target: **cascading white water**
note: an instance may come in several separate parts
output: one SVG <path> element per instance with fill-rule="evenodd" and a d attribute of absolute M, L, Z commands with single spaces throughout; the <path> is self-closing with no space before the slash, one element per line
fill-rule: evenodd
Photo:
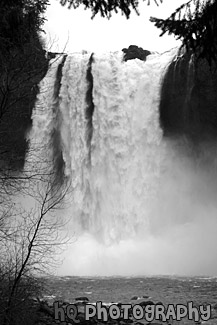
<path fill-rule="evenodd" d="M 34 159 L 47 162 L 52 160 L 52 153 L 53 149 L 50 144 L 51 140 L 51 135 L 56 123 L 55 121 L 56 113 L 54 110 L 54 106 L 56 105 L 56 98 L 54 98 L 54 90 L 56 75 L 58 67 L 62 60 L 62 58 L 58 58 L 52 62 L 45 78 L 41 81 L 40 86 L 40 93 L 38 96 L 37 101 L 32 113 L 32 128 L 27 138 L 30 140 L 30 149 L 28 154 L 27 161 L 32 161 L 32 165 L 34 165 Z"/>
<path fill-rule="evenodd" d="M 217 223 L 213 216 L 217 210 L 215 204 L 210 212 L 209 224 L 204 222 L 205 206 L 201 199 L 210 195 L 210 190 L 200 192 L 207 180 L 207 175 L 195 167 L 190 160 L 175 151 L 173 145 L 164 139 L 159 121 L 159 106 L 161 83 L 168 65 L 176 54 L 177 48 L 163 54 L 151 54 L 146 61 L 134 60 L 122 62 L 122 53 L 94 54 L 91 64 L 91 72 L 93 80 L 92 97 L 94 110 L 90 127 L 86 112 L 88 107 L 86 94 L 90 85 L 87 79 L 87 71 L 91 54 L 76 53 L 67 57 L 62 68 L 61 84 L 58 94 L 54 94 L 58 68 L 64 58 L 55 59 L 46 77 L 42 82 L 37 104 L 33 113 L 33 126 L 31 134 L 31 147 L 37 146 L 40 157 L 52 160 L 54 142 L 51 141 L 54 130 L 59 132 L 58 148 L 62 153 L 64 164 L 64 174 L 71 182 L 71 189 L 66 198 L 67 208 L 58 212 L 58 218 L 65 217 L 70 220 L 67 229 L 77 240 L 69 246 L 63 255 L 65 260 L 58 274 L 84 275 L 93 274 L 109 275 L 118 274 L 128 275 L 135 274 L 178 273 L 187 274 L 196 272 L 199 266 L 201 274 L 217 265 L 211 260 L 206 267 L 207 258 L 199 259 L 197 253 L 198 247 L 203 254 L 215 241 L 212 231 Z M 211 234 L 208 241 L 202 247 L 200 238 L 205 228 Z M 91 141 L 87 141 L 91 128 Z"/>
<path fill-rule="evenodd" d="M 65 173 L 72 180 L 71 209 L 72 218 L 75 218 L 82 228 L 94 234 L 103 241 L 108 242 L 137 235 L 147 229 L 150 211 L 150 205 L 159 187 L 159 176 L 163 151 L 162 136 L 162 131 L 159 125 L 159 114 L 158 109 L 160 86 L 160 82 L 166 67 L 174 54 L 174 53 L 167 53 L 161 56 L 153 55 L 145 62 L 138 60 L 122 62 L 122 53 L 112 53 L 105 55 L 95 55 L 92 65 L 94 110 L 92 122 L 93 126 L 92 140 L 89 149 L 86 143 L 87 121 L 85 117 L 85 111 L 86 107 L 85 96 L 87 90 L 86 73 L 88 56 L 79 54 L 68 57 L 64 66 L 59 108 L 62 114 L 62 122 L 61 131 L 63 147 L 63 156 L 66 167 Z"/>

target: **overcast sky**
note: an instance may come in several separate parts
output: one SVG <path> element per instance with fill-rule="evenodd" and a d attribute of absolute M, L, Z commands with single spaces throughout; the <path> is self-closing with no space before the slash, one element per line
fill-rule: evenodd
<path fill-rule="evenodd" d="M 85 10 L 81 7 L 75 10 L 74 9 L 68 10 L 67 7 L 62 7 L 58 0 L 52 0 L 46 14 L 47 20 L 45 26 L 48 47 L 55 51 L 62 51 L 75 52 L 85 50 L 96 52 L 100 52 L 121 50 L 123 47 L 127 47 L 131 44 L 137 45 L 150 50 L 161 52 L 165 51 L 179 44 L 173 36 L 167 36 L 159 37 L 160 31 L 153 24 L 149 22 L 149 16 L 155 16 L 161 18 L 166 18 L 180 5 L 187 0 L 165 0 L 158 8 L 152 0 L 151 5 L 147 7 L 147 2 L 140 1 L 140 16 L 135 15 L 137 13 L 133 13 L 128 21 L 121 13 L 113 14 L 112 18 L 109 20 L 98 15 L 92 20 L 90 10 Z M 65 45 L 66 49 L 64 50 Z"/>

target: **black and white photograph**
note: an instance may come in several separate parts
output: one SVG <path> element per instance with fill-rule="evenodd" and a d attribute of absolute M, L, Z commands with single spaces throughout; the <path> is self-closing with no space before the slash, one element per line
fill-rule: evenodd
<path fill-rule="evenodd" d="M 0 325 L 130 325 L 217 325 L 217 0 L 0 0 Z"/>

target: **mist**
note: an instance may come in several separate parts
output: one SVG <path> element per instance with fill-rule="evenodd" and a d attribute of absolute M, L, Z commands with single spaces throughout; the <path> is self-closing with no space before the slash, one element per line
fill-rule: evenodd
<path fill-rule="evenodd" d="M 73 238 L 73 242 L 64 253 L 62 266 L 56 271 L 60 275 L 74 275 L 105 276 L 120 275 L 124 276 L 167 275 L 203 275 L 213 276 L 217 274 L 217 238 L 216 234 L 217 224 L 217 204 L 216 195 L 217 191 L 216 164 L 217 156 L 214 143 L 207 143 L 194 146 L 185 139 L 164 140 L 164 158 L 162 162 L 159 186 L 156 198 L 152 201 L 151 212 L 147 221 L 147 227 L 140 229 L 130 237 L 105 244 L 95 235 L 85 231 L 76 238 L 76 230 Z M 72 224 L 71 229 L 76 226 Z"/>

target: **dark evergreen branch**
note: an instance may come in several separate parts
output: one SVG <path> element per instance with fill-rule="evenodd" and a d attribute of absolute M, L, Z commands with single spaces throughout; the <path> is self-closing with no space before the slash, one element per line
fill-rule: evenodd
<path fill-rule="evenodd" d="M 129 18 L 132 10 L 134 10 L 139 16 L 138 6 L 140 1 L 136 0 L 99 0 L 101 1 L 95 0 L 59 0 L 61 5 L 63 6 L 68 5 L 66 6 L 70 9 L 72 8 L 76 9 L 81 5 L 83 5 L 85 9 L 90 9 L 92 12 L 92 17 L 93 19 L 96 15 L 96 14 L 100 13 L 102 17 L 110 18 L 113 12 L 117 13 L 119 9 L 120 10 L 122 14 L 126 16 L 126 18 Z M 163 2 L 163 0 L 153 0 L 156 5 Z M 147 5 L 150 5 L 151 0 L 145 0 L 143 1 L 148 1 Z"/>
<path fill-rule="evenodd" d="M 166 33 L 170 34 L 174 34 L 177 38 L 182 40 L 183 44 L 187 50 L 193 51 L 199 58 L 206 58 L 211 65 L 212 61 L 217 61 L 217 0 L 209 0 L 205 1 L 199 0 L 191 0 L 184 4 L 177 9 L 175 11 L 168 19 L 160 19 L 153 17 L 150 18 L 150 21 L 154 23 L 156 27 L 160 28 L 162 32 L 160 36 L 164 35 Z"/>

